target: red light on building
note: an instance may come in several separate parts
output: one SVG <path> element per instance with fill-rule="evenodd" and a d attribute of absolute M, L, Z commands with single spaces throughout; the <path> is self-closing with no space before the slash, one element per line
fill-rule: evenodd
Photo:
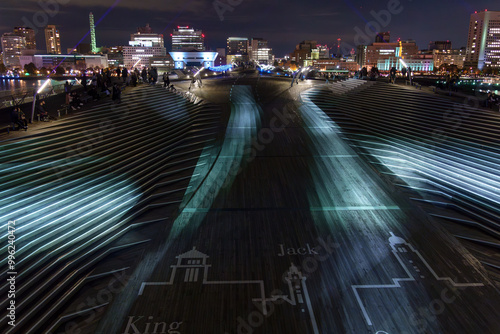
<path fill-rule="evenodd" d="M 202 37 L 205 38 L 205 36 L 206 35 L 202 34 Z"/>

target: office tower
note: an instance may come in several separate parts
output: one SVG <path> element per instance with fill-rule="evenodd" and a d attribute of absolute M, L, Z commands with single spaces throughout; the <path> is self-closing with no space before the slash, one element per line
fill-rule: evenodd
<path fill-rule="evenodd" d="M 137 32 L 131 35 L 129 45 L 132 46 L 158 47 L 163 48 L 164 46 L 164 38 L 163 34 L 158 34 L 154 33 L 151 27 L 147 23 L 146 27 L 141 27 L 137 28 Z"/>
<path fill-rule="evenodd" d="M 177 30 L 174 29 L 172 36 L 172 51 L 178 51 L 183 50 L 194 49 L 200 51 L 205 51 L 204 40 L 204 35 L 201 30 L 196 30 L 193 28 L 189 28 L 189 26 L 184 27 L 178 26 Z"/>
<path fill-rule="evenodd" d="M 59 31 L 56 27 L 55 25 L 48 25 L 45 29 L 45 36 L 47 53 L 50 54 L 61 54 L 61 50 L 60 37 Z"/>
<path fill-rule="evenodd" d="M 313 50 L 317 49 L 317 41 L 313 40 L 305 40 L 296 45 L 296 49 L 290 54 L 290 57 L 300 65 L 298 66 L 303 66 L 304 62 L 304 60 L 309 59 L 311 59 Z"/>
<path fill-rule="evenodd" d="M 162 34 L 155 34 L 149 25 L 145 25 L 147 26 L 138 28 L 136 33 L 132 34 L 129 42 L 129 46 L 123 46 L 123 60 L 124 66 L 128 68 L 137 67 L 148 67 L 150 62 L 151 57 L 166 57 L 166 49 L 164 46 L 164 38 Z"/>
<path fill-rule="evenodd" d="M 261 38 L 252 38 L 249 42 L 248 52 L 251 60 L 256 61 L 261 64 L 273 65 L 274 60 L 274 56 L 272 53 L 272 49 L 268 47 L 268 41 Z"/>
<path fill-rule="evenodd" d="M 1 38 L 1 42 L 3 54 L 3 62 L 6 67 L 11 69 L 20 67 L 20 58 L 22 51 L 26 46 L 26 42 L 25 37 L 19 36 L 14 33 L 4 33 Z"/>
<path fill-rule="evenodd" d="M 496 69 L 500 68 L 500 11 L 486 11 L 476 12 L 471 15 L 470 21 L 466 59 L 466 67 L 473 68 L 477 68 L 481 70 L 486 67 L 496 68 Z"/>
<path fill-rule="evenodd" d="M 227 40 L 227 54 L 230 55 L 241 55 L 248 54 L 248 38 L 240 37 L 229 37 Z"/>
<path fill-rule="evenodd" d="M 25 38 L 26 44 L 26 49 L 35 50 L 36 50 L 35 30 L 34 32 L 34 30 L 28 27 L 15 27 L 14 30 L 14 34 Z"/>

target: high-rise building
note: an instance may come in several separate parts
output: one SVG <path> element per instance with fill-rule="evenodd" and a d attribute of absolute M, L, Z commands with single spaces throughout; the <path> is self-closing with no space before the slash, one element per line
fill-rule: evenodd
<path fill-rule="evenodd" d="M 229 37 L 227 40 L 227 49 L 226 64 L 241 63 L 241 62 L 245 63 L 249 61 L 249 42 L 248 38 L 244 37 Z"/>
<path fill-rule="evenodd" d="M 242 37 L 229 37 L 227 40 L 227 54 L 230 55 L 243 55 L 248 54 L 248 38 Z"/>
<path fill-rule="evenodd" d="M 55 25 L 48 25 L 45 29 L 45 36 L 47 53 L 50 54 L 61 54 L 61 47 L 59 30 L 57 29 Z"/>
<path fill-rule="evenodd" d="M 174 29 L 172 36 L 172 51 L 188 50 L 192 49 L 200 51 L 205 51 L 204 40 L 205 37 L 201 30 L 196 30 L 193 28 L 189 28 L 189 26 L 184 27 L 178 26 L 177 30 Z"/>
<path fill-rule="evenodd" d="M 304 60 L 309 59 L 311 59 L 312 55 L 312 50 L 315 50 L 317 47 L 317 41 L 313 40 L 306 40 L 304 41 L 303 41 L 297 45 L 295 50 L 290 55 L 291 59 L 295 61 L 299 66 L 303 66 L 304 62 Z"/>
<path fill-rule="evenodd" d="M 94 17 L 92 12 L 90 12 L 89 17 L 90 30 L 91 40 L 90 48 L 92 53 L 97 53 L 98 51 L 96 44 L 95 26 L 94 21 Z"/>
<path fill-rule="evenodd" d="M 429 43 L 429 48 L 428 46 L 429 51 L 438 50 L 442 51 L 447 50 L 452 50 L 452 45 L 451 41 L 447 40 L 449 41 L 433 41 Z"/>
<path fill-rule="evenodd" d="M 272 65 L 274 62 L 274 56 L 272 53 L 272 49 L 268 47 L 268 41 L 261 38 L 251 38 L 248 49 L 249 57 L 251 61 L 256 61 L 262 64 Z"/>
<path fill-rule="evenodd" d="M 26 41 L 25 37 L 20 36 L 14 33 L 4 33 L 1 38 L 1 42 L 3 54 L 3 62 L 6 67 L 11 69 L 16 68 L 20 68 L 20 57 L 22 53 L 26 46 Z"/>
<path fill-rule="evenodd" d="M 136 33 L 132 34 L 129 43 L 130 46 L 138 46 L 153 47 L 157 47 L 164 48 L 164 38 L 163 34 L 159 34 L 153 33 L 152 29 L 147 25 L 146 27 L 138 28 L 138 31 Z"/>
<path fill-rule="evenodd" d="M 25 37 L 26 45 L 26 49 L 32 50 L 36 50 L 36 46 L 35 31 L 32 29 L 28 27 L 15 27 L 14 30 L 14 34 L 19 35 L 17 36 Z"/>
<path fill-rule="evenodd" d="M 471 15 L 470 22 L 467 47 L 466 62 L 465 66 L 471 68 L 477 68 L 481 70 L 486 67 L 496 68 L 500 68 L 500 11 L 486 11 L 476 12 Z"/>
<path fill-rule="evenodd" d="M 319 53 L 319 59 L 329 59 L 330 57 L 330 50 L 327 45 L 317 45 L 316 48 L 318 49 Z"/>
<path fill-rule="evenodd" d="M 154 57 L 166 57 L 166 50 L 164 46 L 164 39 L 162 34 L 155 34 L 147 24 L 146 27 L 138 28 L 136 33 L 131 34 L 131 39 L 128 46 L 123 47 L 123 60 L 124 66 L 128 68 L 137 67 L 149 66 L 149 58 Z"/>
<path fill-rule="evenodd" d="M 390 33 L 389 31 L 387 32 L 381 32 L 377 33 L 376 37 L 375 38 L 375 43 L 390 43 Z"/>

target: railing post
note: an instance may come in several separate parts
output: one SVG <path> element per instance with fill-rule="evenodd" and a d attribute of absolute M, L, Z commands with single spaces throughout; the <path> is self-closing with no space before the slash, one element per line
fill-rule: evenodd
<path fill-rule="evenodd" d="M 36 102 L 37 93 L 35 90 L 35 93 L 33 97 L 32 112 L 30 120 L 30 123 L 33 123 L 34 118 L 34 114 Z"/>

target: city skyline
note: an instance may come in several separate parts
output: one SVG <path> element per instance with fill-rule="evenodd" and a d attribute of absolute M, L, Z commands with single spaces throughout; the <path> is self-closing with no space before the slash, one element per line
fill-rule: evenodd
<path fill-rule="evenodd" d="M 259 37 L 267 39 L 277 58 L 293 52 L 296 44 L 303 40 L 316 40 L 321 44 L 335 46 L 338 38 L 342 38 L 344 53 L 352 46 L 374 41 L 375 37 L 366 34 L 367 22 L 374 21 L 380 25 L 381 31 L 391 31 L 391 39 L 414 39 L 421 50 L 426 48 L 431 40 L 450 40 L 455 48 L 466 47 L 470 16 L 473 12 L 486 9 L 495 10 L 493 1 L 444 1 L 437 3 L 426 1 L 413 2 L 392 0 L 368 2 L 346 0 L 336 1 L 326 5 L 316 0 L 303 4 L 296 2 L 284 8 L 278 3 L 235 1 L 231 7 L 219 0 L 207 3 L 193 0 L 184 3 L 156 4 L 152 1 L 142 2 L 143 7 L 128 0 L 104 1 L 88 1 L 83 4 L 78 4 L 71 1 L 49 2 L 26 0 L 16 1 L 8 0 L 1 8 L 3 13 L 0 25 L 0 32 L 10 32 L 14 26 L 29 26 L 38 30 L 36 34 L 37 45 L 44 45 L 43 26 L 49 24 L 56 25 L 61 33 L 62 50 L 74 47 L 80 40 L 84 43 L 90 43 L 88 16 L 90 10 L 94 13 L 98 46 L 108 46 L 127 45 L 128 37 L 139 27 L 149 23 L 155 33 L 164 33 L 166 46 L 169 42 L 170 35 L 176 26 L 191 26 L 204 31 L 206 47 L 213 50 L 219 47 L 225 47 L 228 36 Z M 40 4 L 46 4 L 45 10 L 41 8 Z M 391 5 L 394 13 L 387 11 Z"/>

